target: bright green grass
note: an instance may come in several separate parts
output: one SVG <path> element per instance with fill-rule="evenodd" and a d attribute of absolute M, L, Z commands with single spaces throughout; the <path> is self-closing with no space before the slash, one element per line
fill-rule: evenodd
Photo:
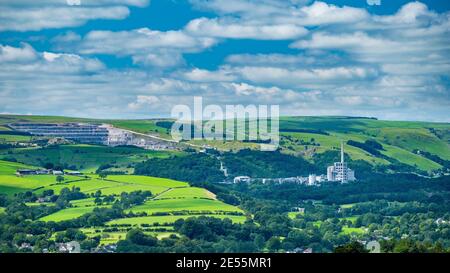
<path fill-rule="evenodd" d="M 419 129 L 399 128 L 383 128 L 377 131 L 377 138 L 381 139 L 386 142 L 392 145 L 402 148 L 411 152 L 416 149 L 429 152 L 433 154 L 437 155 L 444 159 L 450 160 L 450 146 L 446 143 L 438 138 L 434 135 L 428 130 L 423 128 Z"/>
<path fill-rule="evenodd" d="M 19 163 L 6 161 L 0 160 L 0 175 L 14 175 L 18 169 L 36 169 L 38 168 L 34 167 L 27 165 Z"/>
<path fill-rule="evenodd" d="M 281 132 L 285 129 L 320 129 L 332 134 L 329 136 L 324 136 L 313 134 L 303 134 L 308 141 L 312 136 L 323 146 L 316 149 L 320 152 L 327 150 L 331 147 L 337 147 L 332 144 L 333 140 L 328 137 L 332 137 L 335 141 L 352 139 L 359 141 L 364 141 L 370 138 L 374 138 L 386 147 L 385 155 L 389 156 L 411 166 L 417 165 L 419 169 L 427 171 L 440 168 L 440 165 L 433 162 L 418 155 L 414 156 L 411 152 L 415 149 L 427 151 L 446 159 L 450 159 L 450 146 L 442 139 L 440 139 L 431 133 L 428 128 L 436 128 L 444 132 L 450 128 L 450 124 L 446 123 L 414 122 L 382 121 L 370 119 L 351 119 L 343 117 L 292 117 L 288 118 L 281 118 L 280 124 Z M 376 158 L 362 151 L 356 153 L 355 147 L 351 148 L 345 148 L 352 159 L 362 159 L 370 162 L 369 158 Z M 387 164 L 385 161 L 380 163 Z M 383 159 L 374 159 L 378 161 Z"/>
<path fill-rule="evenodd" d="M 46 122 L 50 123 L 69 122 L 84 122 L 93 121 L 89 119 L 77 118 L 66 117 L 54 116 L 50 116 L 28 115 L 0 115 L 0 124 L 6 124 L 20 122 Z"/>
<path fill-rule="evenodd" d="M 176 181 L 171 179 L 152 177 L 147 176 L 125 175 L 111 175 L 107 177 L 107 180 L 111 180 L 125 183 L 141 185 L 150 186 L 156 186 L 170 188 L 182 187 L 186 187 L 190 185 L 189 184 L 185 182 Z"/>
<path fill-rule="evenodd" d="M 79 190 L 85 193 L 94 192 L 105 188 L 114 187 L 120 185 L 119 183 L 113 182 L 96 179 L 90 179 L 86 180 L 83 180 L 65 183 L 60 183 L 51 185 L 41 189 L 37 190 L 37 193 L 40 193 L 46 190 L 52 189 L 57 195 L 64 188 L 69 188 L 76 187 L 81 189 Z"/>
<path fill-rule="evenodd" d="M 346 227 L 343 227 L 341 233 L 345 235 L 349 235 L 354 234 L 358 235 L 366 233 L 366 230 L 363 228 Z"/>
<path fill-rule="evenodd" d="M 442 166 L 435 162 L 420 156 L 398 147 L 389 145 L 384 145 L 386 151 L 382 151 L 382 153 L 403 163 L 408 165 L 417 167 L 421 170 L 426 171 L 440 169 Z"/>
<path fill-rule="evenodd" d="M 288 217 L 291 219 L 297 219 L 297 215 L 303 215 L 303 213 L 299 212 L 288 212 Z"/>
<path fill-rule="evenodd" d="M 201 146 L 206 145 L 208 145 L 217 148 L 218 150 L 225 151 L 237 151 L 243 149 L 259 149 L 261 145 L 254 143 L 247 143 L 239 141 L 225 141 L 213 140 L 209 141 L 203 140 L 189 140 L 188 143 Z"/>
<path fill-rule="evenodd" d="M 2 207 L 0 207 L 0 214 L 4 214 L 6 210 L 6 208 Z"/>
<path fill-rule="evenodd" d="M 31 136 L 17 135 L 6 135 L 0 134 L 0 143 L 9 142 L 28 142 L 31 140 Z"/>
<path fill-rule="evenodd" d="M 14 195 L 14 194 L 26 191 L 26 189 L 14 187 L 0 185 L 0 193 L 3 194 L 10 195 Z"/>
<path fill-rule="evenodd" d="M 70 201 L 70 204 L 74 207 L 87 207 L 96 206 L 95 202 L 95 198 L 85 198 L 87 199 L 74 200 Z"/>
<path fill-rule="evenodd" d="M 150 216 L 140 217 L 126 218 L 116 219 L 111 221 L 106 224 L 109 225 L 121 225 L 126 224 L 135 226 L 139 226 L 145 224 L 149 225 L 153 225 L 157 223 L 160 225 L 172 225 L 175 221 L 179 219 L 183 219 L 200 216 L 201 215 L 170 215 L 168 216 Z M 201 216 L 205 216 L 217 218 L 222 219 L 228 218 L 234 223 L 244 223 L 247 217 L 239 215 L 240 216 L 234 215 L 206 214 Z"/>
<path fill-rule="evenodd" d="M 164 137 L 165 136 L 169 137 L 165 128 L 160 127 L 156 125 L 156 120 L 122 120 L 118 121 L 118 120 L 109 121 L 111 124 L 119 128 L 129 130 L 140 133 L 144 133 L 144 134 L 153 132 L 158 133 L 162 136 Z"/>
<path fill-rule="evenodd" d="M 306 133 L 283 133 L 283 135 L 289 136 L 299 140 L 302 140 L 306 142 L 311 142 L 312 137 L 315 143 L 321 144 L 319 146 L 309 146 L 310 148 L 315 150 L 315 153 L 322 153 L 326 151 L 339 149 L 341 141 L 345 142 L 351 139 L 359 141 L 367 138 L 356 133 L 348 134 L 341 134 L 325 135 Z M 363 160 L 369 163 L 374 164 L 380 164 L 385 165 L 390 163 L 385 160 L 371 155 L 365 151 L 356 147 L 345 145 L 345 152 L 354 160 Z M 299 145 L 290 143 L 289 146 L 294 146 L 296 150 L 304 150 L 304 145 Z"/>
<path fill-rule="evenodd" d="M 215 195 L 207 190 L 202 188 L 192 187 L 187 187 L 185 188 L 177 188 L 171 189 L 165 192 L 158 196 L 157 197 L 156 199 L 179 198 L 195 198 L 193 197 L 202 198 L 206 198 L 215 199 Z"/>
<path fill-rule="evenodd" d="M 107 232 L 109 233 L 104 232 L 100 234 L 101 237 L 100 241 L 100 245 L 105 245 L 114 244 L 121 240 L 124 240 L 126 237 L 126 232 Z"/>
<path fill-rule="evenodd" d="M 43 217 L 38 220 L 48 222 L 51 221 L 58 222 L 62 221 L 75 219 L 85 214 L 93 211 L 95 207 L 75 207 L 73 208 L 67 208 L 56 212 L 47 216 Z M 100 208 L 103 207 L 111 207 L 109 206 L 96 206 Z"/>
<path fill-rule="evenodd" d="M 88 238 L 92 238 L 98 236 L 100 236 L 100 245 L 105 245 L 117 243 L 120 240 L 124 240 L 126 237 L 126 233 L 125 231 L 115 232 L 103 232 L 102 229 L 92 228 L 81 228 L 80 231 L 82 231 Z"/>
<path fill-rule="evenodd" d="M 344 209 L 348 209 L 353 207 L 358 203 L 352 203 L 348 204 L 344 204 L 340 205 L 340 208 Z"/>
<path fill-rule="evenodd" d="M 129 210 L 135 213 L 144 212 L 150 215 L 154 213 L 161 212 L 187 211 L 198 212 L 218 212 L 222 211 L 233 212 L 242 212 L 242 210 L 236 207 L 224 203 L 216 200 L 204 199 L 166 199 L 164 200 L 150 200 L 141 205 L 134 207 Z"/>
<path fill-rule="evenodd" d="M 134 184 L 124 184 L 126 185 L 114 186 L 116 187 L 111 187 L 100 189 L 102 193 L 102 195 L 119 195 L 123 192 L 128 192 L 139 191 L 149 191 L 153 194 L 151 195 L 156 195 L 168 189 L 168 188 L 157 186 L 150 186 Z M 87 193 L 93 192 L 95 191 L 87 191 Z"/>
<path fill-rule="evenodd" d="M 56 176 L 50 175 L 42 175 L 26 176 L 18 177 L 14 175 L 0 175 L 0 187 L 13 188 L 17 189 L 17 192 L 24 191 L 33 190 L 41 187 L 45 187 L 45 189 L 52 188 L 51 184 L 56 184 Z M 68 182 L 77 178 L 70 178 L 71 180 L 67 179 Z M 0 192 L 3 192 L 2 189 Z"/>
<path fill-rule="evenodd" d="M 101 231 L 97 232 L 96 230 L 92 229 L 80 229 L 84 234 L 90 238 L 97 236 L 101 237 L 100 241 L 100 245 L 104 245 L 113 244 L 117 243 L 120 240 L 124 240 L 126 237 L 127 232 L 123 231 L 113 232 L 107 232 Z M 144 232 L 146 235 L 150 235 L 160 239 L 166 238 L 173 234 L 177 234 L 173 232 L 152 232 L 146 231 Z"/>
<path fill-rule="evenodd" d="M 92 145 L 62 145 L 57 147 L 50 147 L 35 149 L 12 149 L 13 154 L 3 154 L 3 157 L 15 157 L 19 162 L 24 162 L 30 165 L 40 166 L 44 162 L 51 162 L 55 164 L 66 164 L 70 166 L 74 166 L 83 171 L 94 171 L 102 164 L 113 164 L 122 167 L 126 167 L 131 163 L 143 162 L 149 158 L 162 158 L 171 156 L 175 152 L 167 151 L 156 151 L 146 150 L 135 147 L 112 147 Z"/>

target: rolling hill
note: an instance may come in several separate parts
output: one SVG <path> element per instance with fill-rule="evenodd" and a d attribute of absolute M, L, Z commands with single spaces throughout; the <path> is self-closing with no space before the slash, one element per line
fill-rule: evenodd
<path fill-rule="evenodd" d="M 381 154 L 375 155 L 359 147 L 346 145 L 346 152 L 352 160 L 362 160 L 374 166 L 389 166 L 393 164 L 402 164 L 423 173 L 436 171 L 447 168 L 450 160 L 450 123 L 442 123 L 399 121 L 385 121 L 372 118 L 356 117 L 281 117 L 280 122 L 281 152 L 303 157 L 309 161 L 316 155 L 337 150 L 341 141 L 351 141 L 364 142 L 371 139 L 382 145 Z M 147 134 L 158 135 L 164 138 L 170 138 L 169 131 L 171 121 L 166 119 L 134 120 L 102 120 L 61 117 L 0 115 L 0 142 L 9 143 L 13 141 L 29 141 L 29 137 L 2 134 L 7 128 L 7 124 L 15 122 L 87 122 L 108 123 L 120 128 Z M 198 145 L 207 145 L 222 150 L 235 151 L 247 148 L 258 150 L 260 145 L 250 142 L 192 140 L 188 142 Z M 38 164 L 43 158 L 32 151 L 18 151 L 17 156 L 20 162 L 31 164 Z M 169 155 L 147 155 L 151 152 L 136 151 L 132 151 L 129 161 L 140 161 L 145 157 L 157 156 L 162 157 Z M 97 153 L 104 154 L 101 147 L 77 147 L 78 150 L 89 149 L 97 149 Z M 75 162 L 82 159 L 82 154 L 65 157 Z M 69 153 L 73 153 L 74 148 L 67 147 L 63 149 Z M 96 165 L 88 162 L 81 167 L 86 168 Z M 56 156 L 45 150 L 45 155 L 50 158 Z M 0 158 L 7 156 L 0 153 Z M 117 161 L 113 156 L 111 162 Z M 40 149 L 39 154 L 43 155 Z"/>

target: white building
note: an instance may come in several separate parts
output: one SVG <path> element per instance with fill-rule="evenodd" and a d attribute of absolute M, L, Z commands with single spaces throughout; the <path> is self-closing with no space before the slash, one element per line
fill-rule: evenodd
<path fill-rule="evenodd" d="M 330 181 L 338 181 L 342 183 L 345 183 L 349 181 L 354 181 L 356 180 L 355 176 L 354 171 L 347 167 L 347 164 L 344 159 L 344 146 L 342 141 L 341 146 L 341 161 L 339 162 L 335 162 L 333 166 L 329 166 L 327 169 L 327 180 Z"/>
<path fill-rule="evenodd" d="M 235 177 L 233 181 L 235 183 L 249 183 L 251 180 L 252 179 L 248 176 L 237 176 L 239 177 Z"/>
<path fill-rule="evenodd" d="M 310 174 L 308 177 L 308 185 L 314 185 L 316 182 L 317 181 L 316 176 L 315 174 Z"/>
<path fill-rule="evenodd" d="M 108 132 L 108 136 L 107 140 L 106 145 L 111 146 L 130 145 L 133 138 L 132 134 L 126 131 L 112 126 L 107 124 L 105 124 L 101 126 L 109 131 Z"/>

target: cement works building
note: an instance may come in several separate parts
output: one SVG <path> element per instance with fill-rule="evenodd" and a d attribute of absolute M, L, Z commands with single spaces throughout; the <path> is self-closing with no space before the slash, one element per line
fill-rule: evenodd
<path fill-rule="evenodd" d="M 52 138 L 61 138 L 79 143 L 88 144 L 106 145 L 109 146 L 132 145 L 134 146 L 152 150 L 173 150 L 177 149 L 177 145 L 168 140 L 163 140 L 147 135 L 139 134 L 129 131 L 113 127 L 112 125 L 106 124 L 65 123 L 16 123 L 7 125 L 15 131 L 30 133 L 31 135 Z"/>
<path fill-rule="evenodd" d="M 26 132 L 36 136 L 55 137 L 60 137 L 69 140 L 81 143 L 92 144 L 106 144 L 108 140 L 109 133 L 108 128 L 102 125 L 89 124 L 77 123 L 63 123 L 59 124 L 45 123 L 16 123 L 8 125 L 14 130 L 22 132 Z"/>

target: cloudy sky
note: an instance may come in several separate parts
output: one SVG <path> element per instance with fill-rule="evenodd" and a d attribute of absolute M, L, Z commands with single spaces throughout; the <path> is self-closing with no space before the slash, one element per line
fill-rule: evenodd
<path fill-rule="evenodd" d="M 411 120 L 450 121 L 450 1 L 424 0 L 420 2 L 407 0 L 381 0 L 381 5 L 368 5 L 374 0 L 324 0 L 320 1 L 298 0 L 36 0 L 0 0 L 0 113 L 58 115 L 105 118 L 141 118 L 170 116 L 171 106 L 178 104 L 191 104 L 194 96 L 202 96 L 206 104 L 279 104 L 282 115 L 342 115 L 378 117 L 382 119 Z"/>

